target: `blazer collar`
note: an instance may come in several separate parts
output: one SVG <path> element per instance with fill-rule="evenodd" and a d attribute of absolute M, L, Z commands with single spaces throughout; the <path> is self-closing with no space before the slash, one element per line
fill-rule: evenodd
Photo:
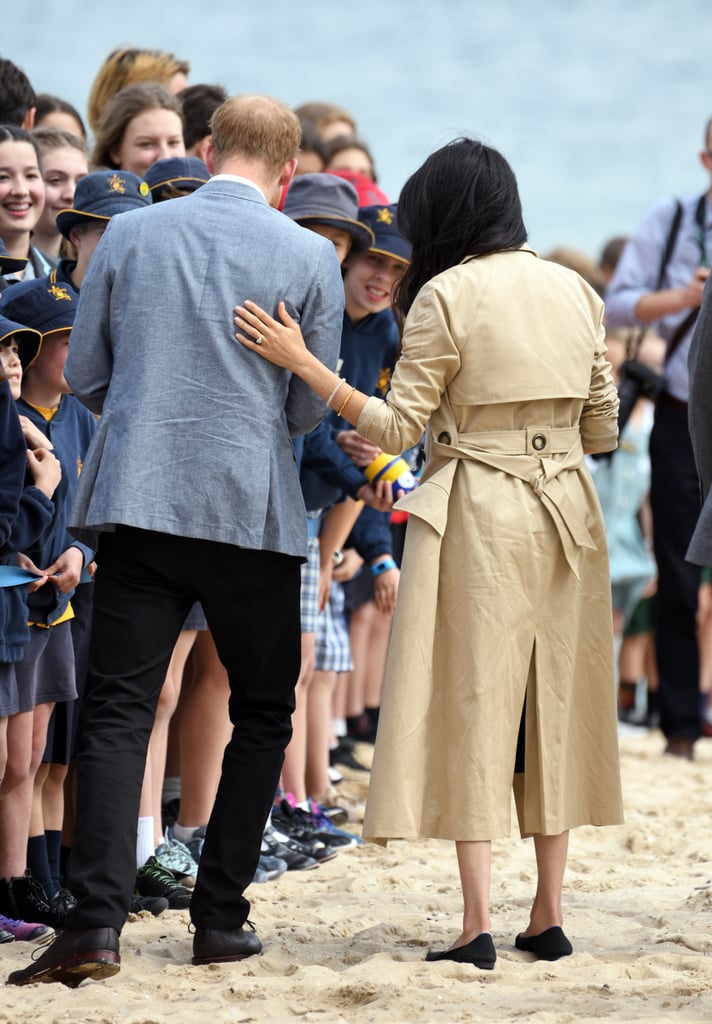
<path fill-rule="evenodd" d="M 219 187 L 219 191 L 233 191 L 228 186 L 235 186 L 235 194 L 245 195 L 247 197 L 267 203 L 266 197 L 258 185 L 250 180 L 240 176 L 228 174 L 219 174 L 211 177 L 203 188 L 208 187 L 214 184 Z"/>

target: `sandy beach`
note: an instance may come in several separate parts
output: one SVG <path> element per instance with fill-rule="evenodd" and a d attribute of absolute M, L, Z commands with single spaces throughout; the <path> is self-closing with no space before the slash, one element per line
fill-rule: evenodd
<path fill-rule="evenodd" d="M 74 991 L 57 984 L 3 989 L 0 1020 L 9 1024 L 204 1024 L 245 1024 L 249 1022 L 343 1024 L 484 1021 L 535 1021 L 548 1024 L 602 1020 L 703 1022 L 712 1018 L 712 739 L 699 742 L 694 764 L 663 756 L 661 735 L 643 733 L 620 738 L 627 823 L 612 829 L 583 828 L 573 833 L 564 895 L 567 932 L 574 943 L 575 955 L 553 964 L 538 962 L 514 948 L 514 935 L 526 925 L 534 878 L 532 842 L 511 838 L 493 844 L 492 929 L 499 957 L 493 972 L 481 972 L 468 965 L 423 963 L 428 947 L 444 948 L 459 932 L 459 901 L 453 844 L 436 841 L 394 842 L 385 850 L 370 844 L 347 852 L 310 873 L 291 872 L 273 882 L 251 888 L 252 916 L 265 945 L 263 956 L 232 965 L 189 966 L 192 943 L 187 912 L 173 911 L 129 921 L 122 935 L 122 971 L 103 983 L 87 981 Z M 25 964 L 34 947 L 28 943 L 1 946 L 3 974 Z M 367 782 L 352 776 L 341 785 L 353 795 L 365 796 Z"/>

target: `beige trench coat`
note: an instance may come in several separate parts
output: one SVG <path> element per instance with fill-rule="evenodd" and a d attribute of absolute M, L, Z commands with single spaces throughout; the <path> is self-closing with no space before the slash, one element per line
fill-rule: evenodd
<path fill-rule="evenodd" d="M 608 554 L 599 503 L 583 454 L 614 449 L 617 436 L 617 394 L 606 362 L 601 301 L 579 276 L 524 249 L 466 261 L 433 279 L 420 292 L 406 321 L 402 349 L 387 402 L 369 398 L 358 422 L 358 431 L 391 453 L 415 445 L 427 424 L 427 461 L 420 487 L 397 504 L 410 513 L 363 835 L 376 840 L 422 836 L 461 840 L 487 840 L 510 833 L 513 786 L 521 834 L 555 834 L 582 824 L 616 824 L 622 821 Z M 515 756 L 523 717 L 524 750 L 515 775 Z"/>

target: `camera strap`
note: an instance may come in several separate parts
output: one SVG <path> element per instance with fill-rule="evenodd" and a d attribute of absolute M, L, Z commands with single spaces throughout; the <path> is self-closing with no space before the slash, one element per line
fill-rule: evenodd
<path fill-rule="evenodd" d="M 666 363 L 670 359 L 686 335 L 696 322 L 699 310 L 694 307 L 675 330 L 668 343 L 666 351 Z M 695 212 L 695 222 L 697 230 L 697 239 L 700 250 L 700 266 L 708 266 L 705 241 L 705 222 L 706 194 L 702 194 L 698 201 Z M 677 224 L 673 224 L 674 230 L 669 236 L 665 252 L 665 261 L 661 267 L 661 275 L 658 288 L 660 288 L 667 264 L 671 256 L 679 228 L 681 205 L 678 200 L 678 209 L 676 213 Z"/>

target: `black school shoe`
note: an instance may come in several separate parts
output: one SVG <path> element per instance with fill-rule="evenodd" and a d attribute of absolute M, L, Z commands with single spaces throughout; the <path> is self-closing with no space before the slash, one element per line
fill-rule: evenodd
<path fill-rule="evenodd" d="M 252 925 L 247 921 L 248 929 L 244 927 L 233 930 L 206 929 L 197 927 L 194 935 L 192 965 L 235 962 L 260 953 L 262 949 L 262 944 Z"/>
<path fill-rule="evenodd" d="M 8 977 L 7 984 L 24 985 L 42 982 L 60 982 L 72 988 L 76 987 L 86 978 L 100 979 L 112 976 L 120 971 L 119 939 L 118 932 L 112 928 L 95 928 L 91 929 L 64 930 L 47 948 L 43 954 L 26 968 L 12 972 Z"/>

